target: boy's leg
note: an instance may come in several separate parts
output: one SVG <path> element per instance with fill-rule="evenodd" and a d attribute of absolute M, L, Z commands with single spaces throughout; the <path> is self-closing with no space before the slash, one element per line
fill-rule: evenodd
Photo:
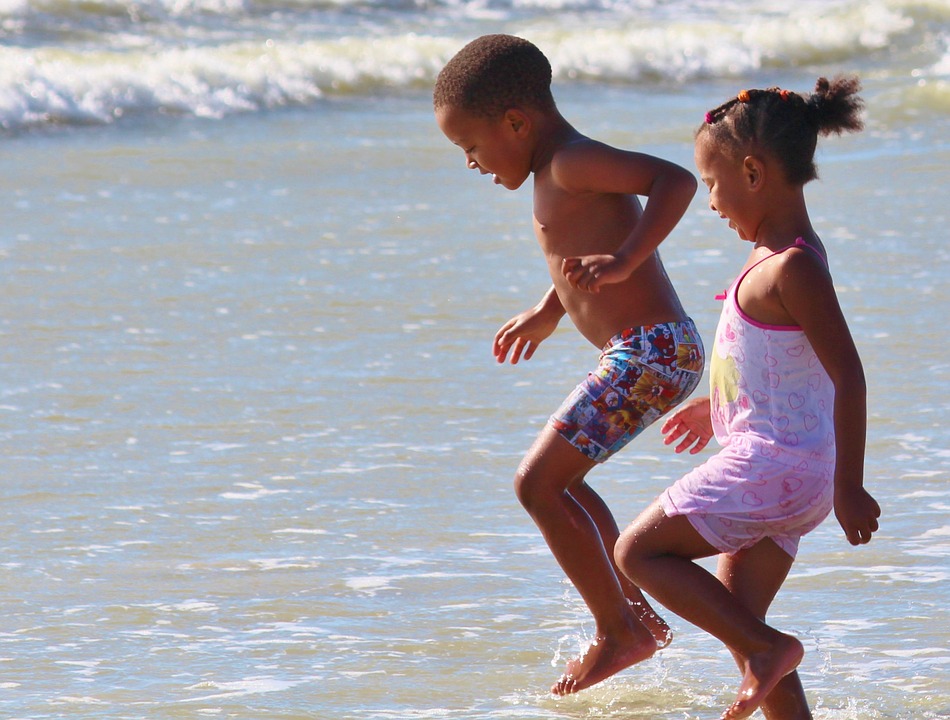
<path fill-rule="evenodd" d="M 731 720 L 750 716 L 783 677 L 795 669 L 801 660 L 803 649 L 799 641 L 768 626 L 744 605 L 714 576 L 692 560 L 719 554 L 696 530 L 685 516 L 668 517 L 656 501 L 620 536 L 615 549 L 617 564 L 625 574 L 669 609 L 721 640 L 743 660 L 743 679 L 736 699 L 721 717 Z M 781 572 L 783 579 L 792 561 L 789 557 Z M 764 567 L 762 572 L 775 572 Z"/>
<path fill-rule="evenodd" d="M 556 694 L 562 695 L 584 689 L 654 654 L 657 644 L 650 631 L 640 622 L 628 603 L 596 522 L 571 491 L 579 486 L 594 463 L 564 439 L 550 425 L 546 424 L 519 467 L 515 482 L 517 497 L 536 523 L 554 556 L 589 608 L 596 623 L 595 638 L 585 653 L 569 662 L 565 673 L 551 689 Z"/>
<path fill-rule="evenodd" d="M 717 575 L 726 588 L 757 617 L 764 621 L 768 610 L 774 598 L 784 581 L 791 566 L 791 558 L 771 540 L 762 540 L 754 546 L 731 555 L 723 554 L 719 557 Z M 797 670 L 784 677 L 768 695 L 761 708 L 767 720 L 813 720 Z M 743 658 L 736 656 L 736 663 L 743 669 Z"/>
<path fill-rule="evenodd" d="M 641 591 L 631 580 L 621 573 L 614 562 L 613 550 L 620 534 L 615 518 L 604 501 L 597 492 L 583 480 L 569 488 L 570 493 L 592 518 L 598 529 L 607 554 L 620 581 L 622 590 L 638 618 L 651 632 L 657 641 L 659 648 L 665 648 L 672 640 L 672 633 L 667 623 L 659 616 L 648 602 Z"/>

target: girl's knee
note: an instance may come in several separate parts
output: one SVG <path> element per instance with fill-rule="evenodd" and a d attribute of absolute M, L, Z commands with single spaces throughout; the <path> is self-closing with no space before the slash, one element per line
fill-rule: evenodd
<path fill-rule="evenodd" d="M 623 531 L 614 546 L 614 561 L 623 574 L 635 582 L 642 576 L 643 569 L 650 560 L 663 553 L 661 542 L 657 543 L 657 535 L 666 517 L 658 503 L 654 503 L 642 512 L 640 516 Z"/>
<path fill-rule="evenodd" d="M 636 533 L 634 526 L 630 526 L 620 534 L 613 551 L 614 560 L 619 570 L 628 578 L 636 582 L 636 577 L 639 573 L 639 569 L 642 558 L 639 553 L 640 549 L 637 544 Z"/>

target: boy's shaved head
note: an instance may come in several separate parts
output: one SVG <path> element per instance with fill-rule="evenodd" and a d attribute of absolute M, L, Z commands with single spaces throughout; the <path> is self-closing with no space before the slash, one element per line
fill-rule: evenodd
<path fill-rule="evenodd" d="M 552 76 L 551 64 L 538 48 L 526 40 L 509 35 L 493 34 L 477 38 L 460 50 L 446 65 L 439 74 L 434 89 L 434 108 L 455 107 L 477 115 L 495 118 L 511 108 L 528 107 L 546 111 L 554 108 L 554 102 L 550 87 Z"/>

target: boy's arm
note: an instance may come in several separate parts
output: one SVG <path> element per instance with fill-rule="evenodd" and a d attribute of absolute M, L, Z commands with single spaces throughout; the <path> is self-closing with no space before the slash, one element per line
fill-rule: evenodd
<path fill-rule="evenodd" d="M 560 152 L 552 162 L 552 174 L 555 181 L 569 192 L 615 193 L 647 197 L 641 217 L 615 253 L 567 258 L 563 261 L 562 271 L 572 287 L 596 292 L 603 284 L 621 282 L 651 255 L 677 224 L 687 209 L 696 191 L 697 183 L 693 174 L 679 165 L 647 154 L 619 150 L 600 143 L 589 141 Z"/>
<path fill-rule="evenodd" d="M 836 296 L 830 276 L 819 260 L 810 253 L 802 252 L 789 257 L 778 280 L 779 295 L 783 304 L 796 323 L 801 326 L 834 385 L 834 423 L 836 450 L 834 486 L 834 506 L 835 514 L 850 543 L 856 545 L 869 542 L 873 533 L 879 529 L 880 506 L 864 487 L 864 460 L 866 436 L 866 384 L 862 364 Z"/>
<path fill-rule="evenodd" d="M 553 333 L 559 322 L 566 312 L 552 285 L 536 305 L 507 321 L 496 333 L 493 343 L 493 353 L 498 363 L 503 363 L 510 354 L 510 364 L 517 364 L 520 359 L 528 360 L 532 357 L 539 344 Z"/>

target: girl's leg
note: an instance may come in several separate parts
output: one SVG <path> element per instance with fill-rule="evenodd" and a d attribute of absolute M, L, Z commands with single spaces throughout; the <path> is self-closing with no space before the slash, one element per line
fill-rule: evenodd
<path fill-rule="evenodd" d="M 592 518 L 599 531 L 604 547 L 618 577 L 624 594 L 639 619 L 651 632 L 657 640 L 659 648 L 665 648 L 672 640 L 672 633 L 667 623 L 659 616 L 648 602 L 640 590 L 631 580 L 621 573 L 614 563 L 613 551 L 620 532 L 613 515 L 604 501 L 595 490 L 583 480 L 568 489 L 570 493 Z"/>
<path fill-rule="evenodd" d="M 721 717 L 731 720 L 748 717 L 765 699 L 782 678 L 797 667 L 804 652 L 799 641 L 768 626 L 744 605 L 714 576 L 692 560 L 719 553 L 701 536 L 684 516 L 667 517 L 658 503 L 654 503 L 620 536 L 615 549 L 617 565 L 631 579 L 669 609 L 718 638 L 743 659 L 743 678 L 736 700 Z M 783 575 L 789 570 L 786 564 Z"/>
<path fill-rule="evenodd" d="M 552 688 L 552 692 L 561 695 L 582 690 L 654 654 L 657 644 L 651 633 L 637 618 L 628 603 L 595 521 L 570 491 L 579 486 L 594 464 L 550 427 L 546 425 L 520 465 L 515 481 L 516 495 L 536 523 L 554 556 L 589 608 L 596 623 L 595 638 L 585 653 L 569 662 L 565 673 Z"/>
<path fill-rule="evenodd" d="M 752 547 L 732 555 L 722 554 L 719 558 L 717 576 L 727 589 L 757 617 L 764 621 L 768 610 L 775 596 L 783 583 L 792 564 L 792 559 L 771 540 L 763 540 Z M 767 696 L 761 707 L 767 720 L 813 720 L 797 670 L 784 677 Z M 744 669 L 744 659 L 733 652 L 740 669 Z"/>

